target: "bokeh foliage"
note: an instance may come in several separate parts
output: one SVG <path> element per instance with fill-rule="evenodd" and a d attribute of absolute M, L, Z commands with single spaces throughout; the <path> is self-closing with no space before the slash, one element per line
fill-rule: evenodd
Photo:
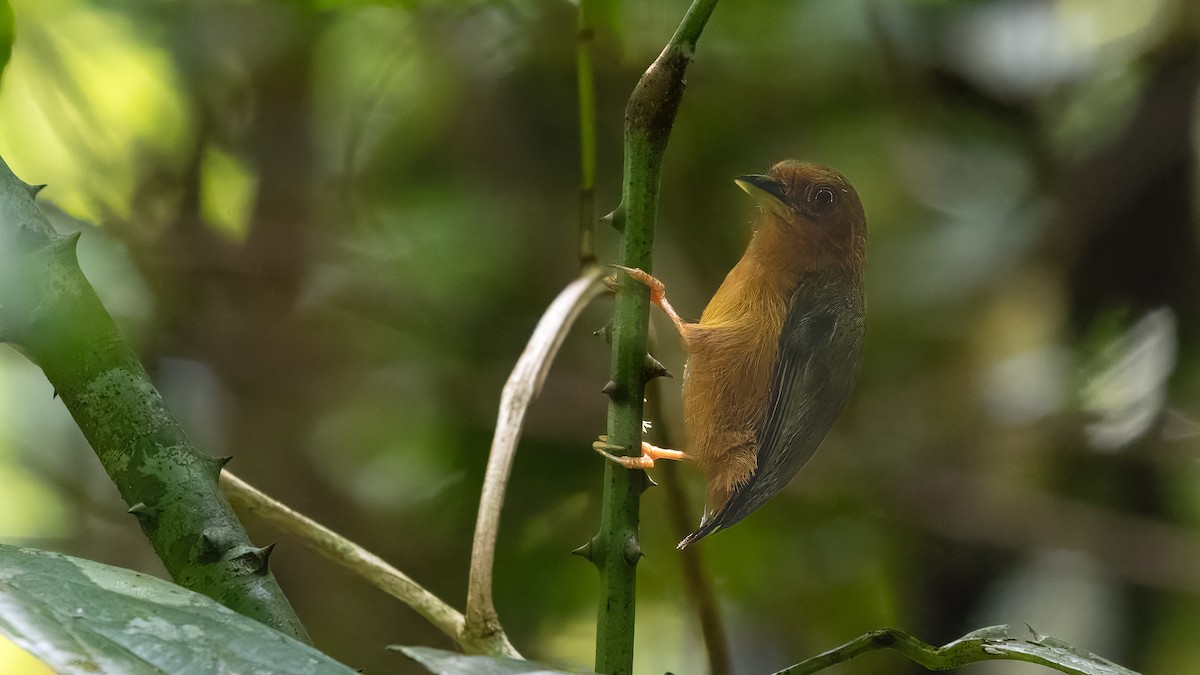
<path fill-rule="evenodd" d="M 753 208 L 729 180 L 792 156 L 834 165 L 856 183 L 870 218 L 867 358 L 853 402 L 813 462 L 768 508 L 702 545 L 729 628 L 739 672 L 768 672 L 887 624 L 938 644 L 984 624 L 1024 623 L 1144 672 L 1186 672 L 1200 657 L 1193 635 L 1200 626 L 1198 293 L 1196 147 L 1200 14 L 1189 0 L 804 0 L 718 6 L 693 64 L 664 169 L 655 269 L 683 315 L 694 318 L 743 249 Z M 501 385 L 543 307 L 575 272 L 578 163 L 573 4 L 557 0 L 438 2 L 13 0 L 17 39 L 0 88 L 0 153 L 59 210 L 59 230 L 83 229 L 81 262 L 197 443 L 257 485 L 363 543 L 461 607 L 477 494 Z M 512 640 L 529 657 L 565 666 L 591 665 L 595 571 L 565 554 L 596 531 L 601 462 L 587 447 L 603 426 L 609 349 L 589 332 L 606 322 L 611 305 L 602 300 L 580 319 L 531 414 L 502 521 L 496 603 Z M 0 355 L 0 538 L 161 574 L 161 568 L 44 379 L 17 355 Z M 272 563 L 318 645 L 345 663 L 387 673 L 406 666 L 384 644 L 450 645 L 411 612 L 283 539 Z M 603 214 L 619 197 L 621 115 L 630 88 L 670 35 L 687 2 L 597 2 L 598 204 Z M 683 590 L 663 493 L 652 489 L 643 499 L 638 671 L 702 670 L 698 628 Z M 678 379 L 661 387 L 664 418 L 650 434 L 660 444 L 679 443 Z M 845 673 L 901 672 L 910 665 L 882 653 L 842 667 Z M 684 357 L 658 317 L 660 359 L 679 377 Z M 685 467 L 655 477 L 686 483 L 699 516 L 700 477 Z M 615 236 L 600 230 L 600 260 L 612 259 Z M 985 664 L 977 672 L 1026 672 L 1031 667 Z"/>

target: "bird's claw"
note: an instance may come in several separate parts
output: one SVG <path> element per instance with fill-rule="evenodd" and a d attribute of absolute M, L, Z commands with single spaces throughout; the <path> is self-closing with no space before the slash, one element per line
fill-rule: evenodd
<path fill-rule="evenodd" d="M 616 450 L 621 451 L 626 449 L 622 446 L 620 446 L 609 444 L 607 435 L 599 435 L 597 440 L 593 442 L 592 446 L 594 450 L 605 455 L 607 450 Z"/>
<path fill-rule="evenodd" d="M 627 469 L 645 469 L 654 467 L 654 458 L 644 455 L 631 457 L 612 454 L 608 450 L 623 451 L 627 449 L 623 446 L 612 445 L 608 443 L 608 439 L 606 435 L 600 435 L 597 441 L 593 442 L 592 447 L 594 451 L 611 461 L 622 466 Z"/>
<path fill-rule="evenodd" d="M 665 285 L 658 279 L 639 268 L 633 268 L 617 264 L 613 264 L 609 267 L 626 272 L 630 277 L 648 287 L 650 291 L 651 302 L 658 305 L 665 296 Z M 620 283 L 616 281 L 614 277 L 607 277 L 605 283 L 611 288 L 615 289 L 620 287 Z"/>

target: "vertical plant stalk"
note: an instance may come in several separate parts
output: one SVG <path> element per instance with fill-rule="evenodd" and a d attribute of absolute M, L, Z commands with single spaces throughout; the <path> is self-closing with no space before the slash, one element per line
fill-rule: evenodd
<path fill-rule="evenodd" d="M 462 642 L 477 644 L 495 643 L 498 648 L 512 649 L 502 629 L 493 600 L 493 577 L 496 542 L 505 492 L 528 407 L 540 391 L 554 357 L 578 315 L 588 303 L 604 290 L 601 267 L 590 266 L 561 292 L 546 310 L 504 386 L 483 485 L 473 542 L 463 636 Z"/>
<path fill-rule="evenodd" d="M 84 434 L 174 581 L 305 642 L 311 641 L 269 569 L 268 560 L 272 547 L 255 548 L 218 486 L 218 476 L 227 460 L 202 453 L 193 445 L 165 405 L 136 356 L 79 267 L 75 252 L 78 235 L 59 236 L 33 200 L 40 187 L 24 184 L 0 158 L 0 307 L 3 313 L 3 338 L 41 368 Z"/>
<path fill-rule="evenodd" d="M 661 168 L 668 140 L 685 88 L 684 74 L 693 57 L 697 41 L 716 4 L 716 0 L 695 0 L 669 43 L 640 79 L 626 106 L 624 148 L 620 264 L 650 272 Z M 596 670 L 601 673 L 632 673 L 636 592 L 636 565 L 642 553 L 638 537 L 640 495 L 646 484 L 645 472 L 628 470 L 612 463 L 605 463 L 600 531 L 582 553 L 598 567 L 601 580 L 596 639 Z M 617 294 L 613 319 L 611 380 L 604 390 L 610 393 L 607 427 L 609 443 L 623 448 L 628 455 L 641 453 L 644 387 L 652 372 L 648 351 L 648 288 L 627 280 Z"/>
<path fill-rule="evenodd" d="M 594 29 L 591 22 L 591 10 L 592 0 L 579 0 L 577 46 L 577 77 L 580 131 L 581 186 L 579 208 L 579 225 L 580 229 L 579 254 L 581 267 L 596 263 L 595 238 L 595 225 L 597 221 L 595 190 L 596 158 L 596 120 L 594 74 L 592 52 Z"/>

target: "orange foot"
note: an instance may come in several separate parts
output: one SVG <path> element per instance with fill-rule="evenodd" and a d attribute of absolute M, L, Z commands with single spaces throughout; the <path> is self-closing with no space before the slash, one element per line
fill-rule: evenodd
<path fill-rule="evenodd" d="M 680 317 L 666 297 L 665 292 L 665 285 L 658 279 L 638 268 L 632 268 L 614 264 L 612 267 L 626 272 L 631 278 L 647 286 L 650 291 L 650 302 L 657 306 L 667 315 L 686 344 L 686 331 L 689 324 Z M 612 288 L 617 283 L 613 280 L 605 282 Z"/>
<path fill-rule="evenodd" d="M 607 441 L 607 436 L 601 435 L 592 447 L 597 452 L 612 461 L 628 469 L 645 469 L 652 468 L 657 460 L 663 459 L 676 460 L 685 460 L 690 461 L 690 457 L 682 451 L 661 448 L 645 442 L 642 443 L 642 456 L 624 456 L 611 454 L 608 450 L 622 451 L 626 449 L 621 446 L 610 445 Z"/>
<path fill-rule="evenodd" d="M 651 293 L 650 298 L 652 303 L 661 307 L 661 303 L 665 298 L 665 286 L 661 281 L 649 274 L 639 268 L 632 268 L 615 264 L 611 267 L 624 271 L 632 278 L 647 286 Z"/>

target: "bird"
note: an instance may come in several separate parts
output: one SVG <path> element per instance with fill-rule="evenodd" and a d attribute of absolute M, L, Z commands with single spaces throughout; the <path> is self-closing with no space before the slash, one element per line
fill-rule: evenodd
<path fill-rule="evenodd" d="M 643 443 L 641 456 L 615 456 L 603 436 L 593 446 L 598 452 L 632 470 L 652 467 L 657 459 L 693 460 L 707 478 L 706 506 L 699 527 L 677 545 L 680 550 L 717 531 L 734 525 L 778 494 L 807 463 L 846 406 L 861 365 L 865 326 L 866 216 L 859 196 L 848 180 L 832 168 L 789 159 L 775 164 L 766 175 L 743 175 L 734 182 L 757 201 L 760 211 L 746 252 L 725 278 L 696 323 L 683 320 L 667 299 L 663 282 L 639 269 L 614 266 L 650 288 L 650 300 L 670 318 L 688 355 L 683 377 L 683 407 L 688 451 L 684 452 Z"/>

